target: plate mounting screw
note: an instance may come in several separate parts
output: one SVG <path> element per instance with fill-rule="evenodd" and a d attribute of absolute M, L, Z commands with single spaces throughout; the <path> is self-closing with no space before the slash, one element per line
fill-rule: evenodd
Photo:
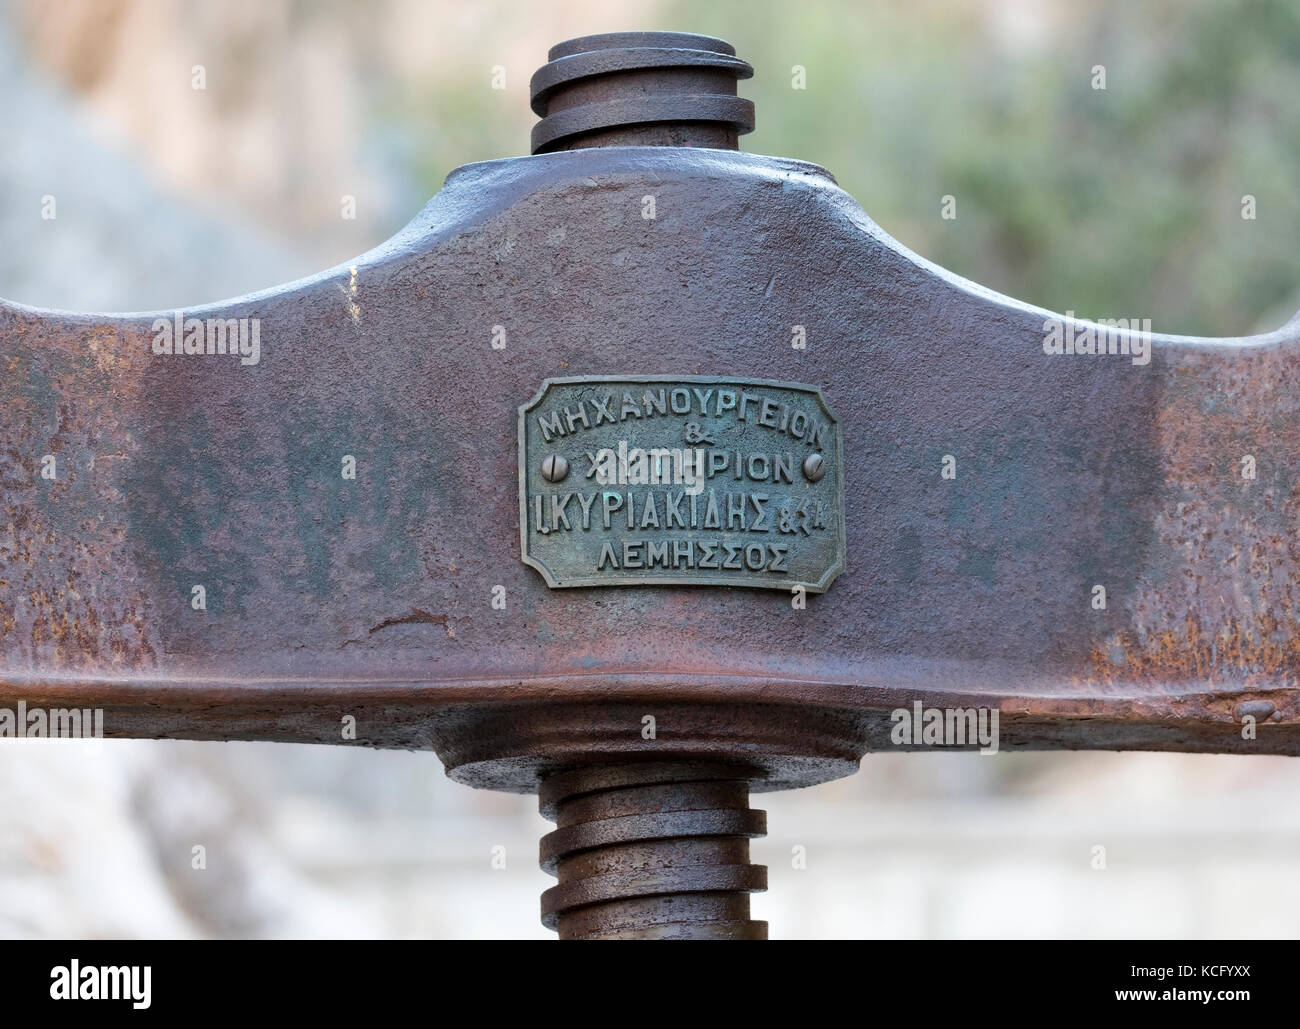
<path fill-rule="evenodd" d="M 569 463 L 564 456 L 556 454 L 550 454 L 541 461 L 541 475 L 546 481 L 554 483 L 562 481 L 567 476 L 569 469 Z"/>

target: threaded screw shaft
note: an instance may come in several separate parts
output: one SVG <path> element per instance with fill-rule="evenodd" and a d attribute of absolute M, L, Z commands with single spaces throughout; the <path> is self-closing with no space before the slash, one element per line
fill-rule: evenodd
<path fill-rule="evenodd" d="M 751 920 L 749 893 L 767 889 L 766 868 L 749 862 L 749 839 L 766 834 L 766 813 L 749 808 L 749 782 L 759 776 L 751 769 L 710 762 L 649 762 L 578 768 L 546 777 L 539 791 L 539 810 L 558 827 L 541 840 L 541 866 L 559 881 L 542 895 L 542 922 L 565 939 L 767 939 L 767 922 Z"/>

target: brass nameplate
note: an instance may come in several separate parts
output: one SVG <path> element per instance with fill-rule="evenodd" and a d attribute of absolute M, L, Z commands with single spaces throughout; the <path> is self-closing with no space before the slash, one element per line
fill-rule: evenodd
<path fill-rule="evenodd" d="M 519 413 L 520 530 L 523 561 L 540 572 L 550 587 L 625 585 L 711 585 L 824 591 L 843 567 L 845 546 L 841 432 L 819 389 L 800 384 L 700 376 L 629 376 L 549 379 Z"/>

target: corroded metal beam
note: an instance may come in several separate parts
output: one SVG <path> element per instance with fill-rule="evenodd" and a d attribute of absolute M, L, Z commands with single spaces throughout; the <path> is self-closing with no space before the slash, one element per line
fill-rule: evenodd
<path fill-rule="evenodd" d="M 352 263 L 276 289 L 184 312 L 85 316 L 0 304 L 0 704 L 103 707 L 107 735 L 342 742 L 341 722 L 351 715 L 363 746 L 435 748 L 458 781 L 527 792 L 558 769 L 639 760 L 744 761 L 760 790 L 817 782 L 850 772 L 864 752 L 891 746 L 889 712 L 915 703 L 997 709 L 1002 746 L 1300 753 L 1300 541 L 1300 318 L 1265 336 L 1216 340 L 1111 331 L 1112 353 L 1087 353 L 1098 327 L 1015 302 L 928 264 L 887 236 L 821 167 L 725 149 L 745 126 L 732 105 L 708 99 L 698 122 L 681 116 L 702 75 L 719 90 L 742 72 L 715 42 L 641 47 L 600 36 L 606 50 L 682 50 L 687 93 L 662 54 L 649 81 L 672 96 L 659 123 L 607 124 L 642 80 L 576 79 L 588 92 L 565 105 L 560 71 L 545 72 L 539 112 L 607 105 L 566 119 L 562 151 L 461 167 L 403 232 Z M 823 396 L 842 433 L 843 569 L 825 594 L 656 583 L 557 590 L 521 560 L 519 416 L 546 380 L 635 376 L 805 384 Z M 657 717 L 657 738 L 642 736 L 644 715 Z"/>

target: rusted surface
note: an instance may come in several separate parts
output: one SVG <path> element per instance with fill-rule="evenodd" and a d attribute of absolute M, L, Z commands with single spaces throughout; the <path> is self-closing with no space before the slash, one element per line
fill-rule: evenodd
<path fill-rule="evenodd" d="M 1300 637 L 1296 604 L 1300 581 L 1300 486 L 1295 455 L 1300 442 L 1300 376 L 1293 337 L 1232 359 L 1228 348 L 1186 347 L 1169 355 L 1156 427 L 1165 469 L 1165 501 L 1149 527 L 1160 548 L 1137 581 L 1130 623 L 1101 644 L 1095 657 L 1097 676 L 1129 676 L 1141 680 L 1238 684 L 1265 692 L 1294 689 L 1300 664 Z M 1243 460 L 1255 462 L 1255 478 L 1243 478 Z"/>
<path fill-rule="evenodd" d="M 152 353 L 160 314 L 79 316 L 0 305 L 0 704 L 103 706 L 107 735 L 341 741 L 340 720 L 356 716 L 358 745 L 436 748 L 460 781 L 524 791 L 566 764 L 646 756 L 746 759 L 767 778 L 755 788 L 806 784 L 845 773 L 864 750 L 889 747 L 890 711 L 914 702 L 999 708 L 1003 747 L 1149 748 L 1300 753 L 1295 529 L 1300 478 L 1300 322 L 1257 338 L 1211 341 L 1156 336 L 1152 361 L 1044 353 L 1046 313 L 993 294 L 919 260 L 880 231 L 819 167 L 713 148 L 617 146 L 464 166 L 402 234 L 352 264 L 272 291 L 185 313 L 198 319 L 260 319 L 260 359 Z M 515 414 L 548 377 L 698 375 L 806 383 L 820 387 L 843 426 L 846 570 L 800 610 L 784 594 L 699 585 L 552 590 L 520 560 Z M 659 714 L 658 739 L 641 738 L 642 715 Z M 1243 714 L 1259 720 L 1257 739 L 1242 738 Z M 1256 458 L 1257 478 L 1242 479 L 1241 457 Z M 194 585 L 206 588 L 206 610 L 190 606 Z M 1104 611 L 1089 603 L 1096 584 L 1107 589 Z M 341 477 L 344 456 L 356 458 L 356 480 Z M 54 456 L 57 478 L 40 477 L 44 456 Z M 956 458 L 956 479 L 941 476 L 945 454 Z"/>

